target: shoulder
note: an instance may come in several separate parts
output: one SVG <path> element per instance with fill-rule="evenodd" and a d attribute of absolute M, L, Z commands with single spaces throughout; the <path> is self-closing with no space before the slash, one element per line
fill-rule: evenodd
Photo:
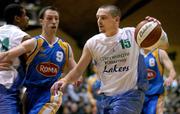
<path fill-rule="evenodd" d="M 71 55 L 72 55 L 72 51 L 71 47 L 68 42 L 65 41 L 60 38 L 59 37 L 58 42 L 59 46 L 64 50 L 66 54 Z"/>
<path fill-rule="evenodd" d="M 120 28 L 119 31 L 121 32 L 119 32 L 121 36 L 121 37 L 126 38 L 134 38 L 135 28 L 133 27 L 123 27 L 125 28 Z"/>
<path fill-rule="evenodd" d="M 166 60 L 169 59 L 168 53 L 164 50 L 160 49 L 158 49 L 158 52 L 160 61 Z"/>
<path fill-rule="evenodd" d="M 127 32 L 125 31 L 135 32 L 135 27 L 125 27 L 120 29 L 122 30 L 120 31 Z"/>
<path fill-rule="evenodd" d="M 27 33 L 22 30 L 17 26 L 13 25 L 4 25 L 0 28 L 3 30 L 10 34 L 11 34 L 12 37 L 23 37 L 29 34 L 27 34 Z"/>
<path fill-rule="evenodd" d="M 162 55 L 167 55 L 167 52 L 166 51 L 162 49 L 158 49 L 159 54 Z"/>
<path fill-rule="evenodd" d="M 87 46 L 92 45 L 96 45 L 97 42 L 104 39 L 105 37 L 106 36 L 102 33 L 95 35 L 90 38 L 87 40 L 85 45 L 89 45 Z"/>
<path fill-rule="evenodd" d="M 11 36 L 13 39 L 21 41 L 21 42 L 26 40 L 30 38 L 30 35 L 22 30 L 18 27 L 14 26 L 12 26 L 11 29 L 10 29 L 12 34 L 11 35 Z"/>
<path fill-rule="evenodd" d="M 71 47 L 68 42 L 64 41 L 63 39 L 59 38 L 58 42 L 60 46 L 62 46 L 66 48 L 70 48 Z"/>
<path fill-rule="evenodd" d="M 99 39 L 102 39 L 104 36 L 104 34 L 102 33 L 98 34 L 97 34 L 91 37 L 91 38 L 87 40 L 87 42 L 91 41 L 95 41 Z"/>
<path fill-rule="evenodd" d="M 162 58 L 165 56 L 168 56 L 168 53 L 166 51 L 162 49 L 158 49 L 159 56 Z"/>
<path fill-rule="evenodd" d="M 13 25 L 9 25 L 12 31 L 13 32 L 18 35 L 25 35 L 23 36 L 29 35 L 27 33 L 22 30 L 18 27 Z"/>

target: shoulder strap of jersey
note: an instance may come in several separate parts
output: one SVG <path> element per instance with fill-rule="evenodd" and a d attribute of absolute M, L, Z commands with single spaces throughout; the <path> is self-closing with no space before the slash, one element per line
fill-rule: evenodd
<path fill-rule="evenodd" d="M 162 66 L 159 54 L 159 49 L 158 48 L 156 49 L 152 52 L 156 60 L 159 70 L 162 76 L 163 74 L 163 66 Z"/>
<path fill-rule="evenodd" d="M 39 51 L 41 46 L 42 46 L 44 41 L 40 36 L 36 36 L 33 38 L 36 38 L 37 42 L 37 44 L 35 48 L 31 53 L 27 55 L 26 65 L 29 65 L 32 61 L 33 59 Z"/>
<path fill-rule="evenodd" d="M 63 70 L 67 67 L 68 67 L 69 53 L 69 48 L 68 43 L 64 41 L 61 39 L 60 38 L 58 42 L 62 49 L 64 50 L 66 58 L 65 59 L 65 65 L 64 65 L 62 70 Z"/>

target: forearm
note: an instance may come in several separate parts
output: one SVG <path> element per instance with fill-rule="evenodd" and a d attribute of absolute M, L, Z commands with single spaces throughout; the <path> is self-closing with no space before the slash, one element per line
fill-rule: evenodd
<path fill-rule="evenodd" d="M 34 39 L 30 39 L 25 41 L 21 44 L 16 47 L 9 50 L 8 53 L 7 57 L 5 57 L 9 60 L 13 58 L 19 57 L 21 55 L 25 53 L 31 52 L 35 47 L 37 43 L 36 40 L 37 39 L 32 38 Z"/>
<path fill-rule="evenodd" d="M 73 69 L 66 75 L 64 79 L 65 79 L 67 83 L 72 83 L 78 80 L 81 76 L 83 72 L 79 70 L 76 68 Z"/>
<path fill-rule="evenodd" d="M 174 69 L 170 70 L 168 78 L 171 78 L 173 81 L 176 76 L 176 73 Z"/>
<path fill-rule="evenodd" d="M 91 56 L 89 50 L 85 47 L 84 47 L 82 55 L 77 65 L 65 76 L 65 81 L 66 79 L 68 83 L 71 83 L 77 81 L 81 76 L 89 64 L 91 60 Z"/>
<path fill-rule="evenodd" d="M 18 57 L 27 51 L 26 50 L 23 46 L 20 45 L 20 46 L 10 49 L 12 50 L 7 51 L 5 58 L 7 60 L 12 60 L 14 58 Z"/>

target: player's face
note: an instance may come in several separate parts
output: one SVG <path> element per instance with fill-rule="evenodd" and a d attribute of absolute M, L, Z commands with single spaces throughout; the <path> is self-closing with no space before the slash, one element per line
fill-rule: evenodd
<path fill-rule="evenodd" d="M 115 30 L 116 30 L 118 26 L 117 25 L 117 17 L 114 17 L 110 14 L 108 9 L 99 8 L 96 14 L 98 27 L 99 27 L 99 32 L 105 33 L 106 34 L 110 33 Z"/>
<path fill-rule="evenodd" d="M 24 9 L 22 9 L 22 14 L 23 15 L 19 16 L 19 25 L 21 29 L 24 29 L 28 27 L 29 18 L 26 14 L 26 10 Z"/>
<path fill-rule="evenodd" d="M 59 23 L 59 16 L 58 12 L 54 10 L 49 9 L 45 11 L 44 17 L 41 21 L 43 30 L 48 31 L 46 32 L 51 32 L 56 33 Z"/>

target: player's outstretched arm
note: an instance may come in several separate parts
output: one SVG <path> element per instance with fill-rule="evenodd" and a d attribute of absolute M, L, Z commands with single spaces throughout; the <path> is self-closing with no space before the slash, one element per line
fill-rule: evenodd
<path fill-rule="evenodd" d="M 168 72 L 169 73 L 167 78 L 164 83 L 166 86 L 170 86 L 174 79 L 176 75 L 176 72 L 172 62 L 168 56 L 167 52 L 163 50 L 158 51 L 160 52 L 160 60 L 162 60 L 162 62 L 165 68 Z"/>
<path fill-rule="evenodd" d="M 69 47 L 69 54 L 68 67 L 68 72 L 72 70 L 77 64 L 74 58 L 74 55 L 72 49 L 70 45 L 68 45 Z M 82 75 L 77 81 L 72 84 L 75 86 L 79 86 L 82 82 L 82 78 L 83 80 Z"/>
<path fill-rule="evenodd" d="M 36 44 L 36 39 L 33 38 L 25 41 L 21 44 L 14 48 L 13 48 L 6 52 L 1 52 L 0 54 L 0 58 L 1 62 L 4 61 L 12 60 L 14 58 L 18 57 L 23 54 L 26 53 L 30 52 L 35 48 Z"/>
<path fill-rule="evenodd" d="M 84 47 L 82 55 L 78 63 L 65 77 L 58 81 L 54 83 L 52 87 L 51 86 L 51 91 L 53 94 L 57 94 L 59 90 L 63 90 L 68 83 L 72 83 L 78 80 L 79 78 L 84 72 L 91 61 L 92 57 L 91 59 L 91 55 L 89 50 L 86 46 L 85 44 L 85 47 Z"/>

